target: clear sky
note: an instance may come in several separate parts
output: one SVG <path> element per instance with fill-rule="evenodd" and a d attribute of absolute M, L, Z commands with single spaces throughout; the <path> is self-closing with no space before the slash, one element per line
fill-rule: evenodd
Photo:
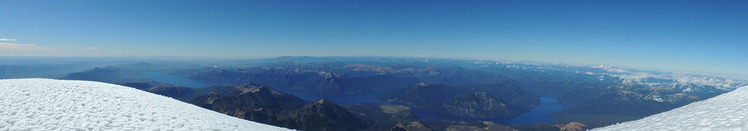
<path fill-rule="evenodd" d="M 0 56 L 156 56 L 223 57 L 324 56 L 419 56 L 466 58 L 491 58 L 556 62 L 602 64 L 740 74 L 748 74 L 748 53 L 744 52 L 748 47 L 748 2 L 740 0 L 589 0 L 584 1 L 566 0 L 537 1 L 533 0 L 461 0 L 457 1 L 421 0 L 251 0 L 241 1 L 219 0 L 194 1 L 182 0 L 102 0 L 98 1 L 40 0 L 0 0 Z"/>

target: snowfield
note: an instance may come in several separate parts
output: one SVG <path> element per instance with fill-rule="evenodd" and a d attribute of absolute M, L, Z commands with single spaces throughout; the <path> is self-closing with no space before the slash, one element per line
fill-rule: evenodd
<path fill-rule="evenodd" d="M 233 130 L 259 130 L 263 131 L 274 130 L 290 130 L 282 128 L 258 123 L 229 116 L 202 108 L 170 98 L 127 87 L 111 84 L 96 82 L 44 79 L 8 79 L 0 81 L 0 130 Z"/>
<path fill-rule="evenodd" d="M 638 130 L 642 131 L 665 130 L 679 131 L 690 130 L 748 130 L 748 87 L 742 87 L 730 92 L 705 100 L 693 103 L 665 112 L 643 118 L 639 120 L 631 121 L 605 127 L 593 129 L 593 131 L 622 130 Z"/>

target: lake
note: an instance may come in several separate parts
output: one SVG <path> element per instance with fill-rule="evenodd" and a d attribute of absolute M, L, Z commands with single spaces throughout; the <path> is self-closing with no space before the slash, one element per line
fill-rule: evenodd
<path fill-rule="evenodd" d="M 553 118 L 549 117 L 550 114 L 562 111 L 564 107 L 567 107 L 567 105 L 562 104 L 556 99 L 552 97 L 541 97 L 541 104 L 537 107 L 533 108 L 530 112 L 524 113 L 520 115 L 513 118 L 504 124 L 510 125 L 515 124 L 531 124 L 540 122 L 544 122 L 551 123 L 555 121 Z"/>
<path fill-rule="evenodd" d="M 167 83 L 176 86 L 188 87 L 195 88 L 199 88 L 208 86 L 211 84 L 209 84 L 195 80 L 188 78 L 180 76 L 173 75 L 156 72 L 146 72 L 137 76 L 137 78 L 141 78 L 148 79 L 153 81 Z"/>
<path fill-rule="evenodd" d="M 429 112 L 421 109 L 412 108 L 418 117 L 424 119 L 444 119 L 455 120 L 468 121 L 468 122 L 481 120 L 482 121 L 490 121 L 501 124 L 506 125 L 523 125 L 536 123 L 543 122 L 552 123 L 556 120 L 548 116 L 551 114 L 562 111 L 567 105 L 561 104 L 556 98 L 550 97 L 541 97 L 541 104 L 537 107 L 534 108 L 529 112 L 524 113 L 512 118 L 506 119 L 489 119 L 467 118 L 458 117 L 442 114 Z"/>

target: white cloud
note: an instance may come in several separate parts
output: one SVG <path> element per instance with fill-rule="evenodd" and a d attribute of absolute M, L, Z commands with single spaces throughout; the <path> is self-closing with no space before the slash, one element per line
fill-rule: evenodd
<path fill-rule="evenodd" d="M 0 41 L 16 41 L 16 39 L 6 38 L 0 38 Z"/>
<path fill-rule="evenodd" d="M 85 50 L 97 50 L 100 48 L 94 47 L 86 47 L 81 49 Z"/>
<path fill-rule="evenodd" d="M 6 38 L 0 38 L 0 56 L 95 56 L 110 53 L 112 52 L 99 52 L 100 48 L 96 47 L 83 47 L 71 45 L 51 45 L 47 44 L 43 45 L 39 45 L 27 43 L 18 43 L 10 41 Z"/>
<path fill-rule="evenodd" d="M 59 52 L 51 48 L 39 46 L 32 44 L 28 44 L 8 43 L 4 43 L 0 42 L 0 56 L 46 56 L 55 55 L 50 53 L 52 53 Z"/>
<path fill-rule="evenodd" d="M 37 45 L 31 44 L 26 44 L 8 43 L 0 43 L 0 50 L 18 50 L 16 51 L 25 50 L 45 50 L 46 48 L 35 46 Z"/>

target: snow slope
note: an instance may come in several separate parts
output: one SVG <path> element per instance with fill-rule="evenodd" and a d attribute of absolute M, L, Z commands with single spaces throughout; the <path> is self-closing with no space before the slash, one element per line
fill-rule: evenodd
<path fill-rule="evenodd" d="M 642 119 L 595 129 L 592 131 L 623 130 L 639 130 L 643 131 L 662 130 L 672 130 L 676 131 L 689 130 L 748 130 L 748 87 L 742 87 L 730 92 L 705 100 L 693 103 L 662 113 L 646 117 Z"/>
<path fill-rule="evenodd" d="M 0 81 L 0 130 L 260 130 L 264 131 L 273 130 L 289 130 L 282 128 L 253 122 L 229 116 L 202 108 L 170 98 L 142 91 L 132 88 L 111 84 L 96 82 L 43 79 L 9 79 Z"/>

